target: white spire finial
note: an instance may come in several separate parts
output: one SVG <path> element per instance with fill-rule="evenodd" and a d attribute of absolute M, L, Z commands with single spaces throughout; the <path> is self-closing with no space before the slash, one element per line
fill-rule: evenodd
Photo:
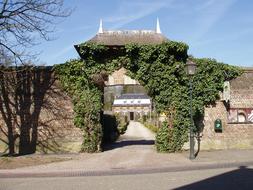
<path fill-rule="evenodd" d="M 156 33 L 161 33 L 160 25 L 159 22 L 159 18 L 157 18 L 156 31 Z"/>
<path fill-rule="evenodd" d="M 100 23 L 98 33 L 103 33 L 103 26 L 102 19 L 100 19 Z"/>

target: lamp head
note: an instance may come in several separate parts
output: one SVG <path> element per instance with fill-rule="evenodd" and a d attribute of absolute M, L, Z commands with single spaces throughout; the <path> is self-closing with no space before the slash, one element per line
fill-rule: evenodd
<path fill-rule="evenodd" d="M 186 63 L 185 68 L 187 75 L 191 76 L 195 74 L 196 72 L 196 67 L 197 67 L 196 63 L 195 63 L 192 61 L 188 59 Z"/>

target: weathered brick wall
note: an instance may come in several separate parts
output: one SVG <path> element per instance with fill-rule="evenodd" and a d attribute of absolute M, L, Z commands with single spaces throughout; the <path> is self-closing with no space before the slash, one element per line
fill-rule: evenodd
<path fill-rule="evenodd" d="M 40 149 L 44 151 L 67 152 L 80 152 L 81 146 L 83 140 L 82 133 L 80 129 L 74 126 L 73 121 L 73 106 L 70 97 L 64 91 L 60 89 L 59 81 L 56 81 L 47 92 L 44 101 L 44 105 L 42 108 L 40 116 L 40 131 L 46 135 L 41 135 L 39 141 L 43 141 L 43 139 L 47 139 L 45 143 L 49 145 L 49 147 L 45 146 L 39 146 L 39 150 Z"/>
<path fill-rule="evenodd" d="M 73 123 L 73 107 L 71 99 L 60 87 L 59 81 L 55 80 L 54 72 L 49 71 L 50 75 L 44 77 L 50 78 L 49 85 L 41 85 L 44 79 L 41 78 L 39 84 L 34 84 L 38 87 L 33 86 L 32 88 L 33 83 L 31 83 L 31 87 L 27 87 L 32 90 L 27 94 L 24 104 L 30 104 L 27 109 L 23 110 L 20 101 L 15 105 L 19 108 L 17 109 L 10 103 L 13 115 L 11 120 L 13 124 L 14 133 L 18 135 L 20 134 L 21 121 L 21 117 L 30 117 L 26 120 L 30 123 L 34 123 L 30 121 L 38 122 L 37 133 L 38 137 L 37 144 L 37 151 L 42 152 L 79 152 L 80 150 L 83 139 L 81 130 L 75 127 Z M 0 114 L 0 138 L 4 140 L 8 141 L 5 134 L 3 134 L 7 132 L 6 124 L 2 117 L 2 111 Z M 39 119 L 34 118 L 35 108 L 36 103 L 42 101 L 42 106 L 38 108 L 40 109 Z M 4 143 L 0 143 L 0 153 L 5 151 L 6 147 Z M 37 89 L 40 93 L 46 93 L 41 96 L 35 96 L 32 94 L 36 94 L 35 89 Z M 24 94 L 28 92 L 24 90 L 26 89 L 21 89 L 18 93 Z M 10 100 L 15 103 L 13 94 L 9 96 Z M 31 81 L 36 81 L 33 79 L 35 75 L 31 72 L 32 74 Z M 5 112 L 6 109 L 4 104 L 2 104 L 3 111 Z M 32 105 L 28 102 L 26 101 L 32 101 Z M 20 82 L 25 82 L 25 80 L 20 80 Z M 31 137 L 31 134 L 28 134 L 29 138 Z M 17 138 L 16 142 L 18 143 L 19 139 Z M 29 112 L 29 114 L 25 114 L 25 112 Z"/>
<path fill-rule="evenodd" d="M 125 84 L 139 84 L 137 80 L 132 79 L 126 75 L 126 69 L 124 68 L 122 68 L 118 70 L 113 72 L 110 76 L 109 74 L 108 80 L 109 79 L 106 85 L 117 85 L 122 84 L 120 85 Z"/>
<path fill-rule="evenodd" d="M 249 107 L 253 108 L 253 69 L 251 70 L 246 70 L 243 74 L 243 75 L 231 81 L 231 98 L 230 103 L 231 107 L 240 107 L 245 108 Z"/>
<path fill-rule="evenodd" d="M 201 149 L 220 149 L 243 148 L 253 148 L 253 123 L 246 123 L 248 124 L 240 123 L 229 123 L 227 115 L 228 114 L 227 109 L 223 101 L 217 101 L 215 106 L 210 106 L 205 109 L 204 124 L 205 126 L 202 133 L 201 144 Z M 253 108 L 253 70 L 247 70 L 239 77 L 231 81 L 230 82 L 231 88 L 229 108 Z M 214 121 L 219 118 L 222 120 L 223 129 L 222 133 L 218 133 L 214 131 Z"/>

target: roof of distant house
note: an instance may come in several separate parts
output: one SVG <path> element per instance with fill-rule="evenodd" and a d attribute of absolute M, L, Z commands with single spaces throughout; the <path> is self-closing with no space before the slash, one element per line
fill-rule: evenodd
<path fill-rule="evenodd" d="M 150 97 L 148 95 L 139 93 L 130 93 L 128 94 L 123 94 L 120 96 L 115 99 L 150 99 Z"/>
<path fill-rule="evenodd" d="M 149 106 L 151 105 L 151 101 L 150 97 L 145 94 L 138 94 L 133 93 L 129 94 L 123 94 L 119 97 L 115 98 L 114 102 L 113 103 L 113 107 L 124 106 L 122 107 L 133 106 Z"/>

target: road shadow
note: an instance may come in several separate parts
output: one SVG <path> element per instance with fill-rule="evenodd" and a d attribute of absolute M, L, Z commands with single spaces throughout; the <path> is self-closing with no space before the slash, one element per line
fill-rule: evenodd
<path fill-rule="evenodd" d="M 237 169 L 220 175 L 219 175 L 203 180 L 187 185 L 186 185 L 175 189 L 178 190 L 192 190 L 190 189 L 199 190 L 223 190 L 227 189 L 232 190 L 252 190 L 253 188 L 253 169 L 246 168 L 245 166 L 242 166 Z"/>
<path fill-rule="evenodd" d="M 107 151 L 110 150 L 124 147 L 128 146 L 139 145 L 154 145 L 155 143 L 155 141 L 153 140 L 120 140 L 122 141 L 118 141 L 113 143 L 108 144 L 110 143 L 104 145 L 103 147 L 103 151 Z"/>

